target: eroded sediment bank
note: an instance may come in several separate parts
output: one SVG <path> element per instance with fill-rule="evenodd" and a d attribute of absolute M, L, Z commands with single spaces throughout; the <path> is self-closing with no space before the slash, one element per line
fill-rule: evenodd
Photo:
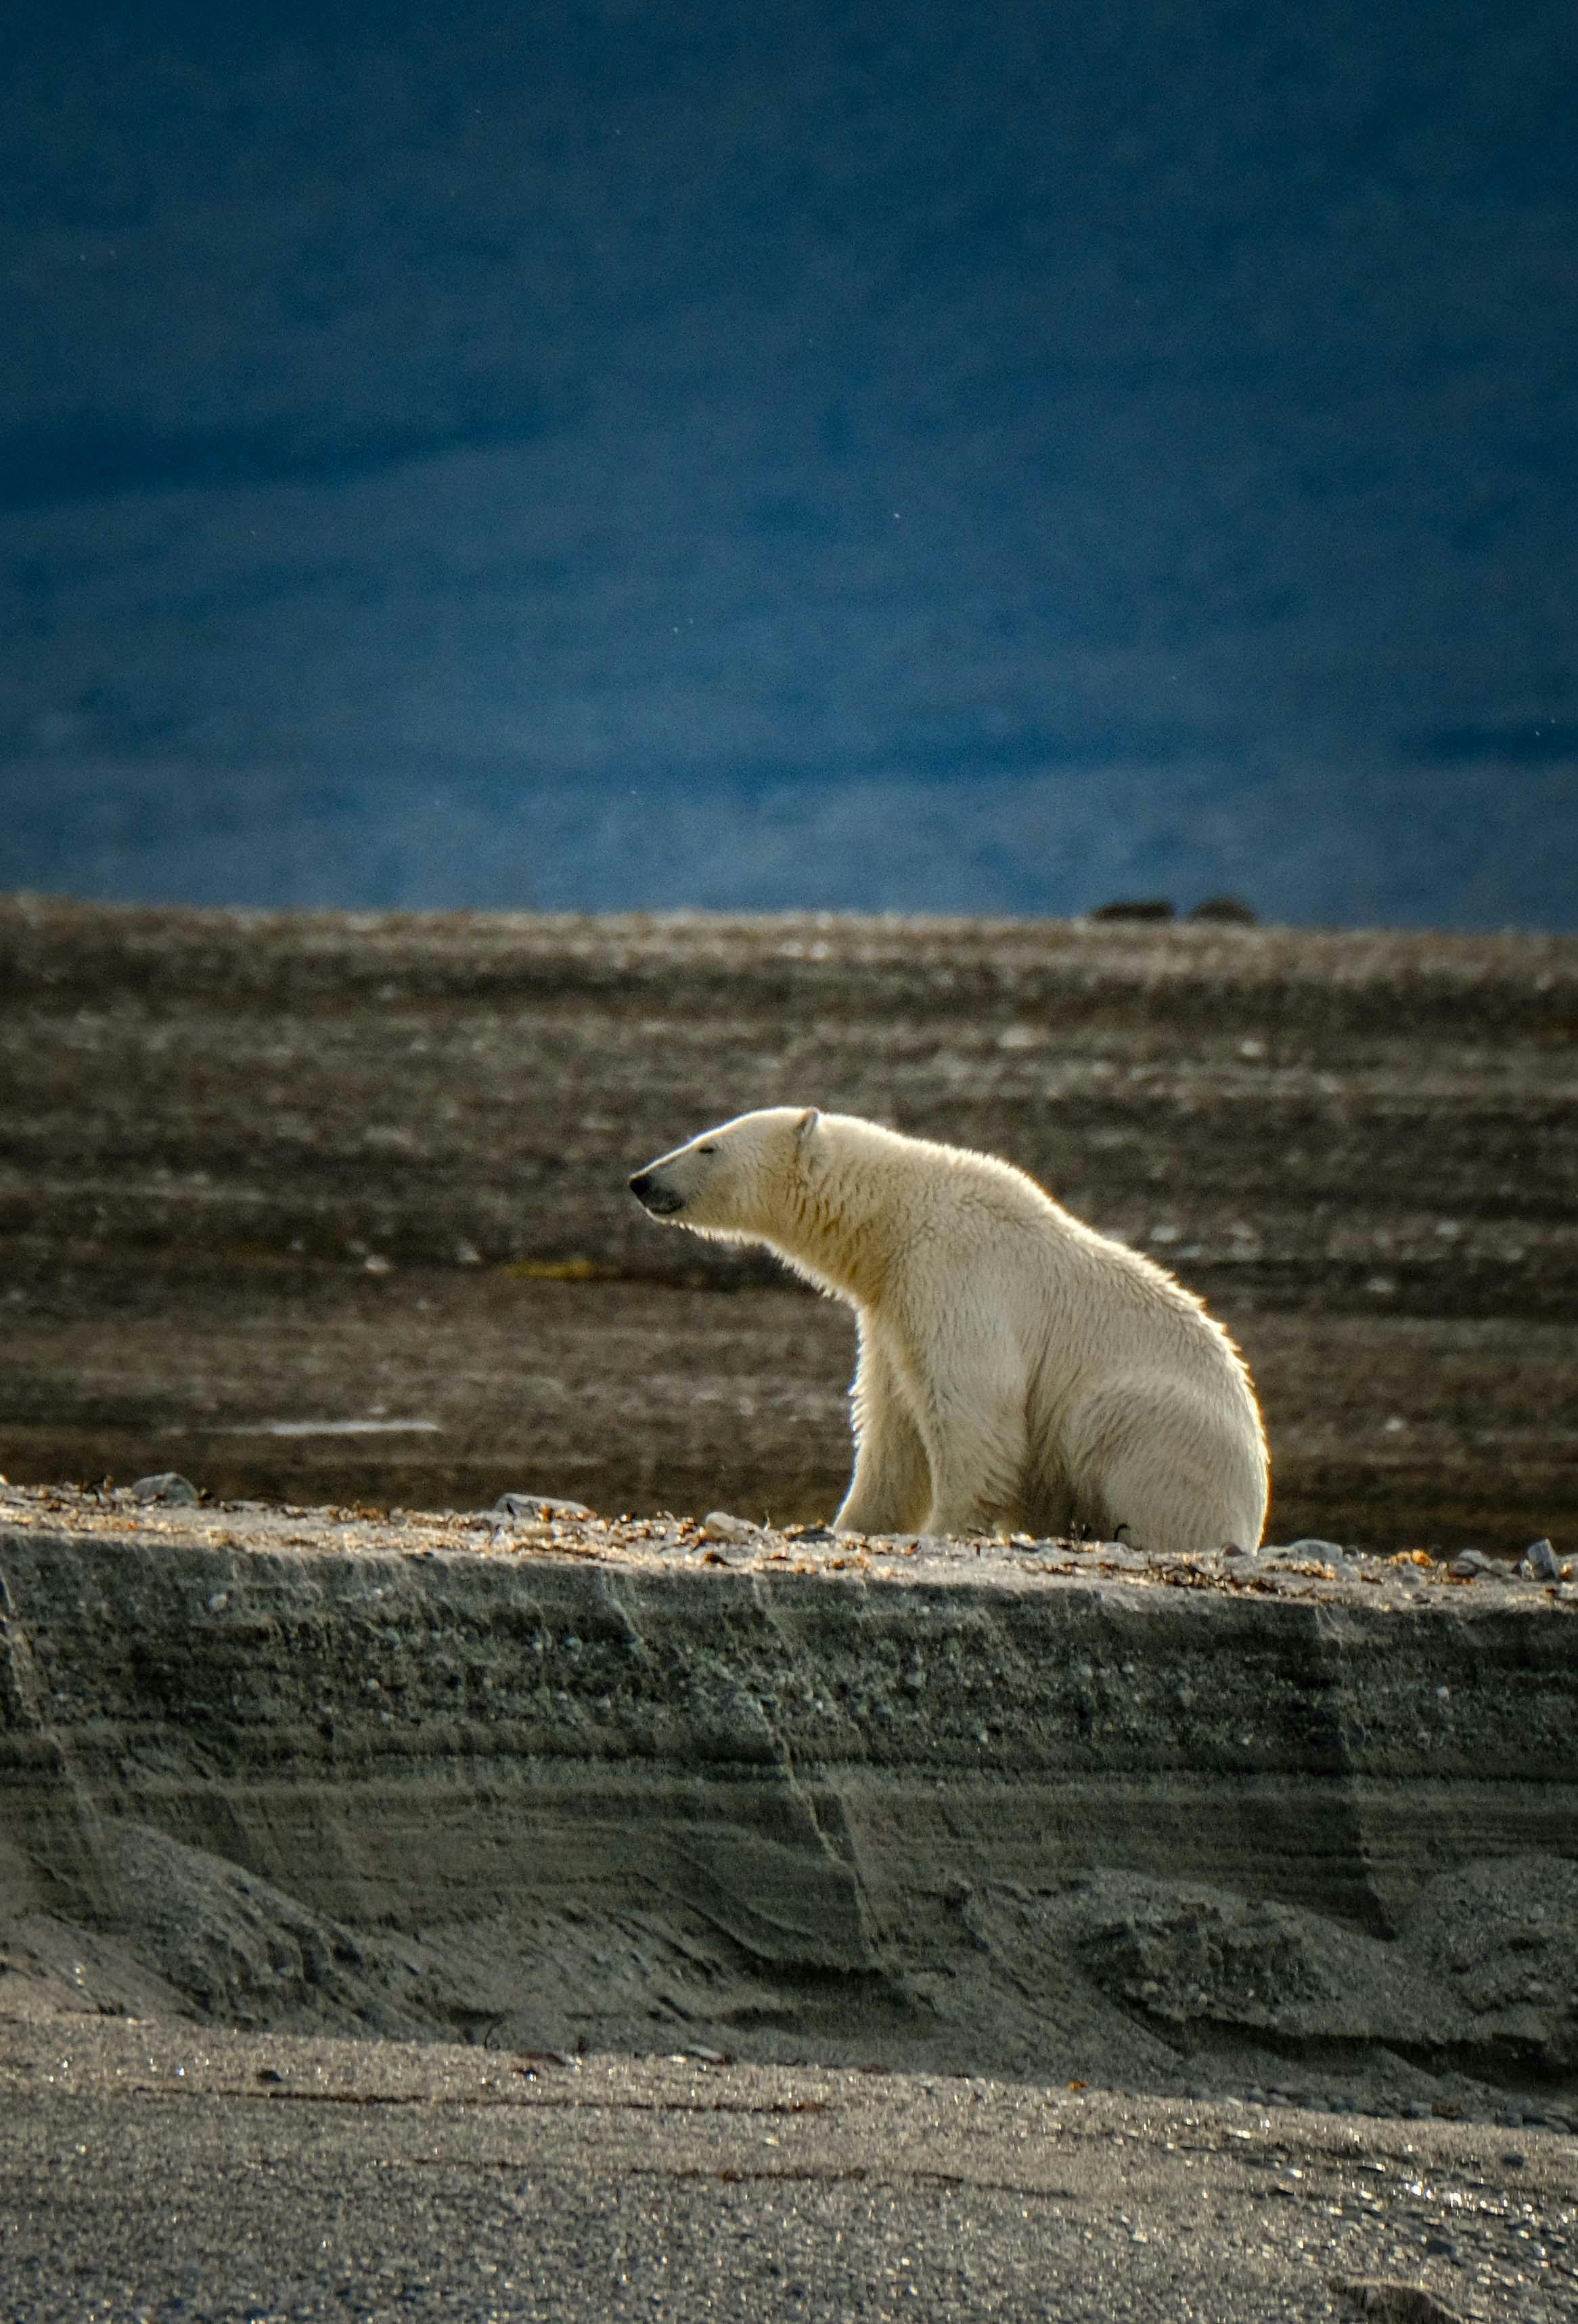
<path fill-rule="evenodd" d="M 1578 1596 L 1572 1582 L 1459 1582 L 1438 1568 L 1287 1560 L 1150 1562 L 1108 1548 L 847 1543 L 760 1532 L 709 1542 L 693 1526 L 152 1506 L 11 1490 L 0 1535 L 5 1597 L 4 1849 L 9 2005 L 190 2011 L 217 2024 L 495 2039 L 518 2047 L 713 2048 L 761 2058 L 905 2063 L 1176 2090 L 1287 2083 L 1357 2100 L 1563 2113 L 1578 2100 L 1578 2022 L 1569 1970 L 1578 1936 Z"/>

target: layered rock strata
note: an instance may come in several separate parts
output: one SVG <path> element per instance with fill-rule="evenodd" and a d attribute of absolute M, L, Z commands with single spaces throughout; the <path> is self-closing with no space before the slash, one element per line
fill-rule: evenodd
<path fill-rule="evenodd" d="M 1399 2091 L 1495 2085 L 1561 2109 L 1578 2078 L 1578 2022 L 1570 1972 L 1578 1926 L 1578 1606 L 1571 1582 L 1499 1584 L 1391 1566 L 1369 1576 L 1314 1559 L 1170 1562 L 1066 1545 L 874 1544 L 576 1518 L 383 1519 L 323 1512 L 145 1508 L 14 1491 L 5 1509 L 0 1813 L 7 1994 L 44 1991 L 109 2010 L 184 2009 L 226 2024 L 474 2036 L 523 2046 L 713 2047 L 765 2058 L 877 2061 L 1177 2088 L 1236 2073 L 1266 2081 L 1385 2059 Z"/>

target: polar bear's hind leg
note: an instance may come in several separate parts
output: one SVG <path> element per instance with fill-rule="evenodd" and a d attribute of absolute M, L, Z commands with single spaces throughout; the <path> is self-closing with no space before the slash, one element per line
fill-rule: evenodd
<path fill-rule="evenodd" d="M 1252 1413 L 1235 1427 L 1206 1396 L 1176 1379 L 1141 1381 L 1125 1378 L 1094 1391 L 1070 1421 L 1069 1443 L 1080 1516 L 1109 1540 L 1121 1536 L 1134 1546 L 1191 1554 L 1232 1545 L 1250 1550 L 1259 1546 L 1266 1509 L 1266 1462 Z"/>

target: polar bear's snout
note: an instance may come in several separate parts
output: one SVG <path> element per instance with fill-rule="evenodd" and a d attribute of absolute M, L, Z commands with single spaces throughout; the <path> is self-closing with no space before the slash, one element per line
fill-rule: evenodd
<path fill-rule="evenodd" d="M 651 1166 L 630 1176 L 628 1183 L 632 1192 L 651 1215 L 661 1217 L 674 1215 L 685 1207 L 686 1196 L 679 1189 L 661 1177 L 657 1166 Z"/>

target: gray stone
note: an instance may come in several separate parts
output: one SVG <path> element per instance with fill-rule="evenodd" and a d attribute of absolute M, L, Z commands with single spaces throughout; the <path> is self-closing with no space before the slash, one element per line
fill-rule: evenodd
<path fill-rule="evenodd" d="M 1525 1559 L 1536 1578 L 1544 1581 L 1558 1581 L 1561 1576 L 1561 1567 L 1549 1537 L 1543 1537 L 1529 1545 L 1525 1554 Z"/>
<path fill-rule="evenodd" d="M 136 1480 L 131 1489 L 134 1499 L 141 1503 L 155 1503 L 180 1506 L 196 1506 L 200 1499 L 197 1489 L 184 1477 L 173 1471 L 149 1475 Z"/>
<path fill-rule="evenodd" d="M 1242 899 L 1230 893 L 1207 898 L 1193 906 L 1186 916 L 1191 921 L 1248 927 L 1257 926 L 1258 917 L 1254 908 Z"/>
<path fill-rule="evenodd" d="M 709 1542 L 749 1540 L 762 1531 L 756 1523 L 720 1510 L 707 1512 L 702 1522 L 702 1537 Z"/>
<path fill-rule="evenodd" d="M 539 1521 L 558 1518 L 585 1518 L 593 1514 L 585 1505 L 574 1500 L 520 1491 L 506 1491 L 494 1505 L 493 1514 L 512 1518 Z"/>
<path fill-rule="evenodd" d="M 1129 899 L 1121 898 L 1103 904 L 1089 911 L 1087 918 L 1094 922 L 1130 921 L 1147 922 L 1171 921 L 1176 916 L 1176 907 L 1169 899 Z"/>

